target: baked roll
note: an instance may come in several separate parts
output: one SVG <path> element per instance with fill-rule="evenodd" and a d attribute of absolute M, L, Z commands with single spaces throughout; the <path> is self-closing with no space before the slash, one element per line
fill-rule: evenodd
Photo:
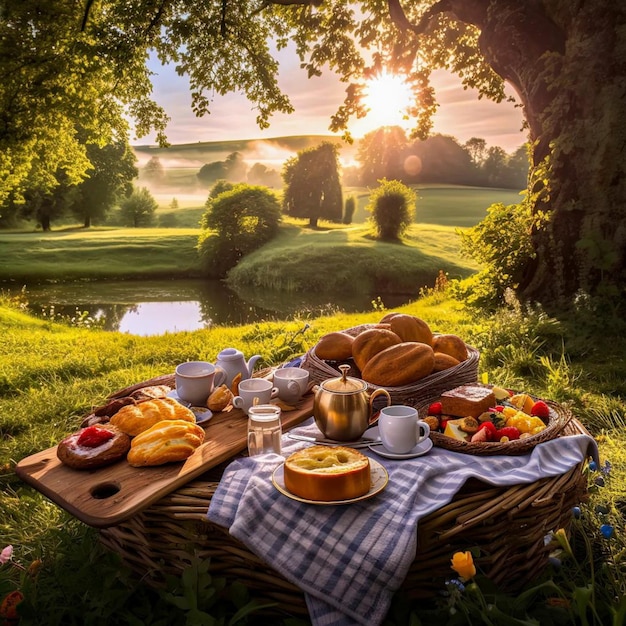
<path fill-rule="evenodd" d="M 130 450 L 127 456 L 127 460 L 130 465 L 135 467 L 154 466 L 186 460 L 203 443 L 205 435 L 204 429 L 196 424 L 181 420 L 163 420 L 138 435 L 132 440 Z"/>
<path fill-rule="evenodd" d="M 110 423 L 131 436 L 136 436 L 162 421 L 167 420 L 179 420 L 195 424 L 196 420 L 194 413 L 172 398 L 160 398 L 122 407 L 117 413 L 110 418 Z"/>

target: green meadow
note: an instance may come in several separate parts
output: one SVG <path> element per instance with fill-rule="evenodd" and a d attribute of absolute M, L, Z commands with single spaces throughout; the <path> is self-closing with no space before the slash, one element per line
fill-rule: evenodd
<path fill-rule="evenodd" d="M 532 393 L 565 404 L 598 440 L 604 472 L 588 469 L 589 493 L 572 519 L 569 546 L 554 545 L 554 562 L 518 595 L 502 594 L 479 574 L 464 595 L 444 595 L 416 603 L 398 594 L 385 625 L 482 623 L 488 612 L 491 624 L 623 625 L 626 614 L 626 549 L 624 519 L 626 508 L 626 382 L 626 327 L 620 315 L 585 302 L 555 319 L 538 308 L 511 300 L 496 313 L 471 309 L 455 296 L 455 282 L 475 272 L 477 265 L 460 254 L 458 230 L 481 221 L 490 202 L 514 203 L 520 197 L 512 192 L 442 186 L 419 189 L 416 220 L 399 244 L 375 242 L 366 221 L 367 190 L 358 190 L 359 208 L 353 225 L 323 223 L 313 231 L 301 220 L 285 218 L 277 238 L 241 261 L 229 278 L 233 284 L 271 290 L 372 289 L 383 296 L 368 312 L 318 316 L 302 313 L 292 319 L 144 337 L 100 330 L 69 322 L 36 319 L 24 313 L 24 296 L 0 296 L 0 548 L 13 545 L 13 560 L 0 566 L 0 598 L 16 588 L 24 593 L 20 626 L 62 624 L 130 624 L 159 626 L 182 623 L 267 625 L 268 616 L 259 611 L 252 590 L 223 586 L 218 573 L 211 577 L 191 567 L 161 590 L 150 588 L 99 544 L 97 531 L 84 525 L 17 478 L 14 468 L 18 460 L 54 445 L 79 426 L 82 417 L 110 393 L 141 380 L 172 372 L 177 363 L 187 360 L 214 360 L 221 347 L 234 345 L 247 354 L 263 355 L 259 367 L 279 364 L 310 349 L 322 335 L 382 318 L 385 290 L 410 288 L 417 298 L 399 310 L 423 318 L 435 331 L 455 333 L 480 350 L 479 380 Z M 109 226 L 84 229 L 70 223 L 49 232 L 0 232 L 0 281 L 23 281 L 195 276 L 202 271 L 195 251 L 204 201 L 201 196 L 179 194 L 177 210 L 169 207 L 174 196 L 159 196 L 158 220 L 177 218 L 171 227 L 132 229 Z M 452 282 L 444 292 L 432 289 L 438 270 L 445 270 Z M 284 626 L 305 626 L 308 621 L 286 615 L 270 622 Z"/>
<path fill-rule="evenodd" d="M 487 207 L 494 203 L 515 204 L 521 201 L 520 192 L 508 189 L 473 187 L 454 185 L 412 185 L 416 193 L 415 223 L 444 225 L 454 227 L 469 227 L 475 225 L 485 217 Z M 154 189 L 153 194 L 159 203 L 157 217 L 161 223 L 183 227 L 196 227 L 204 210 L 204 206 L 209 192 L 208 188 L 204 193 L 197 189 L 192 193 L 188 193 L 186 183 L 179 186 L 173 186 L 170 190 Z M 370 190 L 362 187 L 344 187 L 344 200 L 351 196 L 356 197 L 357 205 L 352 223 L 364 223 L 369 219 L 369 213 L 366 208 L 369 201 Z M 188 178 L 196 174 L 186 170 L 174 170 L 180 173 L 168 172 L 168 177 Z M 173 210 L 169 207 L 175 198 L 179 208 Z"/>

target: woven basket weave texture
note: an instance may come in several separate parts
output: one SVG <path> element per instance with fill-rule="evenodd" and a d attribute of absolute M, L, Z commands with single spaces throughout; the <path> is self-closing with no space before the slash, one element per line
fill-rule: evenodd
<path fill-rule="evenodd" d="M 476 481 L 469 481 L 449 504 L 423 518 L 418 525 L 418 554 L 401 589 L 415 599 L 435 596 L 443 587 L 445 580 L 451 577 L 450 561 L 452 553 L 480 547 L 480 556 L 475 560 L 481 570 L 504 591 L 514 592 L 536 577 L 547 565 L 550 548 L 543 542 L 547 532 L 569 527 L 572 507 L 586 499 L 587 480 L 583 472 L 583 462 L 563 475 L 513 487 L 492 487 Z M 206 513 L 224 467 L 220 466 L 186 485 L 122 524 L 99 531 L 102 543 L 119 554 L 124 562 L 142 579 L 155 586 L 163 586 L 165 574 L 179 575 L 190 564 L 192 556 L 210 560 L 210 570 L 213 575 L 244 584 L 259 601 L 278 603 L 268 611 L 274 614 L 303 615 L 307 613 L 303 593 L 263 562 L 223 529 L 206 520 Z M 562 435 L 587 433 L 578 421 L 573 418 L 562 431 Z"/>

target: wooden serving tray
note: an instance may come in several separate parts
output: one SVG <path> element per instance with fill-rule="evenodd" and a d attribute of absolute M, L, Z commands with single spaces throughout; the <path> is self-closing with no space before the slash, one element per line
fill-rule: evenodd
<path fill-rule="evenodd" d="M 70 469 L 57 459 L 56 446 L 27 457 L 19 462 L 16 467 L 17 475 L 58 505 L 86 524 L 98 528 L 113 526 L 122 522 L 213 467 L 231 458 L 247 449 L 247 416 L 241 409 L 234 409 L 228 412 L 215 413 L 205 426 L 205 442 L 183 463 L 173 463 L 155 467 L 133 468 L 124 460 L 110 466 L 90 471 Z M 283 411 L 281 419 L 284 432 L 313 415 L 313 394 L 306 394 L 293 411 Z"/>

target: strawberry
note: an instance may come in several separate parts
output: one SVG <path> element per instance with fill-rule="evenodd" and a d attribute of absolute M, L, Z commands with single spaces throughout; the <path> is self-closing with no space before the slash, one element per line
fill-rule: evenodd
<path fill-rule="evenodd" d="M 530 416 L 535 416 L 545 421 L 549 419 L 550 412 L 547 404 L 540 400 L 535 402 L 531 409 Z"/>
<path fill-rule="evenodd" d="M 503 437 L 507 437 L 510 441 L 520 439 L 520 432 L 517 427 L 510 426 L 506 426 L 496 431 L 496 435 L 495 440 L 500 441 Z"/>
<path fill-rule="evenodd" d="M 79 436 L 77 440 L 77 444 L 84 447 L 93 448 L 97 447 L 114 437 L 114 433 L 104 428 L 99 428 L 96 426 L 91 426 L 84 429 Z"/>
<path fill-rule="evenodd" d="M 442 411 L 442 403 L 440 402 L 434 402 L 429 405 L 428 410 L 428 414 L 431 415 L 441 415 Z"/>
<path fill-rule="evenodd" d="M 496 436 L 497 429 L 493 423 L 489 421 L 481 423 L 477 432 L 484 430 L 486 431 L 486 441 L 494 441 Z"/>

